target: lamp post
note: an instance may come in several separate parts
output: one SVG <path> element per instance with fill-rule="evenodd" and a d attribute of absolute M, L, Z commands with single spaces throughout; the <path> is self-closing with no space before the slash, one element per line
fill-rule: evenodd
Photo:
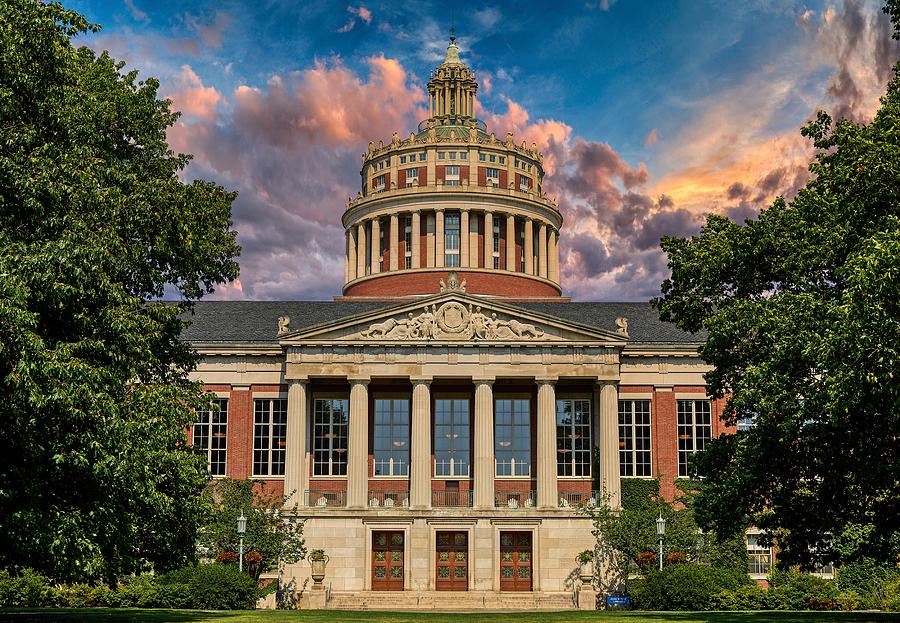
<path fill-rule="evenodd" d="M 666 520 L 662 516 L 660 510 L 660 514 L 656 522 L 657 532 L 659 539 L 659 570 L 662 571 L 663 569 L 663 538 L 665 534 Z"/>
<path fill-rule="evenodd" d="M 243 570 L 244 541 L 244 537 L 246 530 L 247 518 L 243 515 L 243 510 L 237 520 L 237 532 L 239 536 L 239 571 L 242 572 Z"/>

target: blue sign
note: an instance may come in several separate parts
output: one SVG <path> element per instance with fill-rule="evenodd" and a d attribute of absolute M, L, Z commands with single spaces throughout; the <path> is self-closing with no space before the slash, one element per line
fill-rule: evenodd
<path fill-rule="evenodd" d="M 608 595 L 606 598 L 606 604 L 609 606 L 630 606 L 630 597 L 626 595 Z"/>

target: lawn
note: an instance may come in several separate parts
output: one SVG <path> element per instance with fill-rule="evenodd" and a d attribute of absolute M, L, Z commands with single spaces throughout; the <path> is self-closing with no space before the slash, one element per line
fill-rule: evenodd
<path fill-rule="evenodd" d="M 273 622 L 322 623 L 326 622 L 393 623 L 455 623 L 459 621 L 494 623 L 555 623 L 596 621 L 600 623 L 787 623 L 900 622 L 900 613 L 838 612 L 732 612 L 700 613 L 594 612 L 484 613 L 395 612 L 305 611 L 237 611 L 211 612 L 179 610 L 121 609 L 91 609 L 75 610 L 34 609 L 17 611 L 7 610 L 0 611 L 0 622 L 23 623 L 89 622 L 112 623 L 252 623 Z"/>

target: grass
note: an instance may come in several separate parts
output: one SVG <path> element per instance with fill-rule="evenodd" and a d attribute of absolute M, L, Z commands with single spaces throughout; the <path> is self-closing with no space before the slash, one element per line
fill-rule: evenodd
<path fill-rule="evenodd" d="M 451 613 L 414 611 L 404 612 L 300 611 L 224 611 L 220 612 L 150 609 L 32 609 L 28 610 L 0 610 L 0 623 L 66 623 L 87 622 L 110 623 L 245 623 L 280 622 L 313 623 L 337 622 L 362 623 L 456 623 L 461 621 L 476 623 L 559 623 L 595 621 L 601 623 L 842 623 L 900 622 L 900 613 L 840 612 L 711 612 L 691 613 L 619 612 Z"/>

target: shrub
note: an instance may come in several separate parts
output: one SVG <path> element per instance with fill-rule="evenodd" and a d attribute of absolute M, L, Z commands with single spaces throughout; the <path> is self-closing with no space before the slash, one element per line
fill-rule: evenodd
<path fill-rule="evenodd" d="M 900 578 L 898 578 L 886 583 L 883 588 L 883 595 L 881 607 L 887 610 L 896 611 L 900 611 Z"/>
<path fill-rule="evenodd" d="M 859 594 L 854 591 L 844 591 L 839 593 L 837 601 L 840 610 L 849 611 L 859 610 L 863 608 L 863 600 Z"/>
<path fill-rule="evenodd" d="M 31 569 L 22 569 L 18 574 L 14 575 L 5 570 L 0 570 L 0 607 L 46 607 L 56 605 L 58 600 L 56 590 L 51 587 L 48 578 Z"/>
<path fill-rule="evenodd" d="M 834 582 L 813 575 L 792 570 L 784 571 L 775 569 L 770 576 L 769 598 L 772 609 L 781 610 L 823 610 L 836 609 L 838 605 L 838 589 Z"/>
<path fill-rule="evenodd" d="M 159 577 L 159 600 L 162 607 L 226 610 L 253 609 L 258 597 L 257 580 L 239 571 L 232 566 L 215 563 L 182 568 Z"/>
<path fill-rule="evenodd" d="M 884 589 L 892 580 L 900 578 L 900 572 L 895 568 L 884 566 L 871 559 L 860 559 L 842 566 L 837 573 L 837 579 L 838 587 L 841 592 L 851 591 L 857 594 L 861 600 L 858 608 L 881 608 L 884 600 Z"/>
<path fill-rule="evenodd" d="M 711 609 L 732 611 L 739 610 L 763 610 L 768 608 L 767 592 L 756 584 L 752 583 L 744 586 L 740 586 L 735 589 L 729 589 L 723 590 L 713 596 L 712 605 Z"/>
<path fill-rule="evenodd" d="M 630 583 L 629 590 L 635 607 L 647 610 L 709 610 L 717 605 L 716 596 L 723 591 L 736 589 L 751 582 L 746 574 L 724 569 L 718 569 L 699 564 L 686 563 L 667 567 L 663 571 L 649 573 L 644 579 Z"/>
<path fill-rule="evenodd" d="M 58 603 L 59 607 L 78 608 L 89 608 L 109 606 L 111 601 L 114 601 L 111 597 L 114 591 L 105 585 L 92 586 L 87 584 L 73 584 L 57 589 Z"/>
<path fill-rule="evenodd" d="M 155 576 L 151 574 L 143 574 L 124 577 L 115 589 L 110 593 L 108 606 L 113 607 L 127 607 L 150 608 L 159 606 L 158 589 Z"/>

